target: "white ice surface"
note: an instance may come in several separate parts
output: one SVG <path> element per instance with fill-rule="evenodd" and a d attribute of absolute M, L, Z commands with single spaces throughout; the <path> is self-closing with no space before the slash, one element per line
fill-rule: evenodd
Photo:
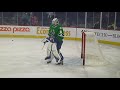
<path fill-rule="evenodd" d="M 12 41 L 12 38 L 0 38 L 0 78 L 120 78 L 120 47 L 116 46 L 108 45 L 101 44 L 102 51 L 106 59 L 110 61 L 111 63 L 110 65 L 102 66 L 96 67 L 98 66 L 84 66 L 82 65 L 82 61 L 80 58 L 81 42 L 75 41 L 64 41 L 61 51 L 64 57 L 64 65 L 59 66 L 55 65 L 55 60 L 50 64 L 46 64 L 46 62 L 44 59 L 46 56 L 46 45 L 42 51 L 42 48 L 43 44 L 41 41 L 41 39 L 22 39 L 18 38 L 18 39 L 13 38 L 14 41 Z"/>

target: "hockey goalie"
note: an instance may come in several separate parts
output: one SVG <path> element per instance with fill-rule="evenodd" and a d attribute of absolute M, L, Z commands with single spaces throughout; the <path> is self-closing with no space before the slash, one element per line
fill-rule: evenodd
<path fill-rule="evenodd" d="M 64 34 L 62 26 L 59 24 L 59 22 L 57 18 L 55 18 L 52 20 L 52 24 L 50 26 L 47 38 L 46 39 L 44 42 L 44 44 L 48 42 L 49 43 L 47 49 L 47 57 L 44 59 L 47 60 L 47 63 L 51 63 L 54 58 L 55 58 L 56 62 L 57 66 L 58 65 L 62 64 L 63 66 L 63 60 L 64 58 L 61 52 L 60 51 L 61 47 L 63 43 Z"/>

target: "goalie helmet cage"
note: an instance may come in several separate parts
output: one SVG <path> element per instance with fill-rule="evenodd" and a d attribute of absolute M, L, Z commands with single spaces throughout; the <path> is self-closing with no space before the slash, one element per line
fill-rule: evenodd
<path fill-rule="evenodd" d="M 92 66 L 99 65 L 104 65 L 108 64 L 108 61 L 106 61 L 103 55 L 101 50 L 97 39 L 94 32 L 82 32 L 82 36 L 81 47 L 81 58 L 83 61 L 83 65 L 94 65 Z"/>

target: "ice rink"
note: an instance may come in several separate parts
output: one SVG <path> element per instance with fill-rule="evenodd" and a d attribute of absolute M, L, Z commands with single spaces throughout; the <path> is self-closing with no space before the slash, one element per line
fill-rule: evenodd
<path fill-rule="evenodd" d="M 80 58 L 81 47 L 81 42 L 77 41 L 68 41 L 64 40 L 63 47 L 62 45 L 61 52 L 63 53 L 64 59 L 64 65 L 55 65 L 55 60 L 50 64 L 46 64 L 46 62 L 44 59 L 46 56 L 46 45 L 42 51 L 43 44 L 41 41 L 42 39 L 30 39 L 12 38 L 0 38 L 0 78 L 120 78 L 120 47 L 116 46 L 108 45 L 101 44 L 102 51 L 107 61 L 108 60 L 109 60 L 111 64 L 103 66 L 84 66 L 82 65 L 82 61 Z"/>

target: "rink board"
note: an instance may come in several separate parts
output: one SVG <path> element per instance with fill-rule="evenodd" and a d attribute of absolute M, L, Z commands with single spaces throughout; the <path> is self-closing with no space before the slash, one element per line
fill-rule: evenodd
<path fill-rule="evenodd" d="M 81 32 L 84 31 L 88 31 L 95 32 L 96 37 L 100 43 L 110 44 L 120 46 L 120 31 L 108 30 L 93 29 L 77 28 L 64 27 L 63 29 L 64 29 L 65 40 L 81 40 L 81 36 L 82 36 Z M 49 27 L 33 26 L 14 26 L 4 25 L 0 25 L 0 37 L 7 38 L 44 38 L 46 37 L 48 33 Z"/>

